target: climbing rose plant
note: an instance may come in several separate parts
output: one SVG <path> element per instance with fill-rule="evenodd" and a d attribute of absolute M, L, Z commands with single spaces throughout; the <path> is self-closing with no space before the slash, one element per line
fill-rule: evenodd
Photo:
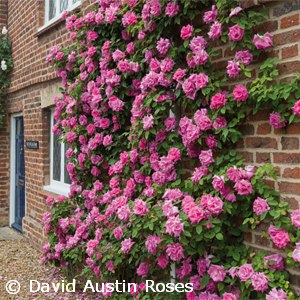
<path fill-rule="evenodd" d="M 7 34 L 8 34 L 6 27 L 3 27 L 1 32 L 0 33 L 0 126 L 3 122 L 3 121 L 5 115 L 4 106 L 3 100 L 4 102 L 4 97 L 5 91 L 9 86 L 10 85 L 9 74 L 13 66 L 11 51 L 11 44 Z"/>
<path fill-rule="evenodd" d="M 276 178 L 276 173 L 270 165 L 259 166 L 245 165 L 234 149 L 241 136 L 240 126 L 250 116 L 265 108 L 272 110 L 270 122 L 276 129 L 299 119 L 300 109 L 299 78 L 282 83 L 277 80 L 276 59 L 264 59 L 264 52 L 272 47 L 272 34 L 258 31 L 258 25 L 267 18 L 264 11 L 244 11 L 232 1 L 105 0 L 98 0 L 84 16 L 66 15 L 66 24 L 72 43 L 66 49 L 56 45 L 46 59 L 57 67 L 57 73 L 62 79 L 63 97 L 54 99 L 56 103 L 54 133 L 60 135 L 69 148 L 66 153 L 68 160 L 67 169 L 72 181 L 69 197 L 47 198 L 52 211 L 45 213 L 43 220 L 48 240 L 43 249 L 43 260 L 65 268 L 72 275 L 83 276 L 107 283 L 119 279 L 138 283 L 138 291 L 120 295 L 103 290 L 103 296 L 118 299 L 168 299 L 160 294 L 146 295 L 144 280 L 168 281 L 173 274 L 180 283 L 192 282 L 194 291 L 186 294 L 187 299 L 296 299 L 287 268 L 300 267 L 300 210 L 290 213 L 288 203 L 280 200 L 280 195 L 267 184 L 265 179 Z M 244 243 L 245 232 L 257 229 L 263 237 L 270 238 L 274 246 L 274 254 L 256 251 Z M 231 46 L 232 57 L 226 64 L 220 63 L 219 54 L 225 45 Z"/>

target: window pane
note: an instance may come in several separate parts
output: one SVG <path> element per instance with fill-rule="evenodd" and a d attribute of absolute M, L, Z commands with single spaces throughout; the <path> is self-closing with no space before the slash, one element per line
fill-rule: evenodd
<path fill-rule="evenodd" d="M 66 168 L 67 163 L 67 159 L 65 155 L 64 158 L 65 162 L 64 167 L 65 165 L 64 172 L 64 183 L 69 184 L 71 184 L 71 180 L 70 179 L 69 174 Z M 64 152 L 65 154 L 68 148 L 67 146 L 63 147 L 66 148 L 63 150 L 65 150 Z"/>
<path fill-rule="evenodd" d="M 52 159 L 53 169 L 53 180 L 59 181 L 61 180 L 60 176 L 61 156 L 61 145 L 58 140 L 58 135 L 53 135 L 53 155 Z"/>
<path fill-rule="evenodd" d="M 60 2 L 60 13 L 61 13 L 67 9 L 68 7 L 68 0 L 59 0 Z"/>
<path fill-rule="evenodd" d="M 56 14 L 56 0 L 49 0 L 49 10 L 48 19 L 50 20 L 54 18 Z"/>

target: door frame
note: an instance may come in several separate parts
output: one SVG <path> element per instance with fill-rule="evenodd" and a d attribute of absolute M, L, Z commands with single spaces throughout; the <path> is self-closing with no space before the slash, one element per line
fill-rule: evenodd
<path fill-rule="evenodd" d="M 15 221 L 15 200 L 16 202 L 15 195 L 15 189 L 16 179 L 15 175 L 16 157 L 16 153 L 15 149 L 16 145 L 15 141 L 16 133 L 16 126 L 15 119 L 19 117 L 23 117 L 23 113 L 14 113 L 16 114 L 12 114 L 10 120 L 11 120 L 10 137 L 10 190 L 9 211 L 9 226 L 11 226 Z M 25 216 L 26 214 L 26 186 L 25 188 Z"/>

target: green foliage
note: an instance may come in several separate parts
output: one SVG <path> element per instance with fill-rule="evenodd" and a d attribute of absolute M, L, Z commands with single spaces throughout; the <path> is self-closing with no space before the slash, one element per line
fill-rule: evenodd
<path fill-rule="evenodd" d="M 0 126 L 2 125 L 4 117 L 5 117 L 4 98 L 6 89 L 9 87 L 10 83 L 9 74 L 13 67 L 12 55 L 11 50 L 11 44 L 5 28 L 3 28 L 2 33 L 0 31 Z"/>

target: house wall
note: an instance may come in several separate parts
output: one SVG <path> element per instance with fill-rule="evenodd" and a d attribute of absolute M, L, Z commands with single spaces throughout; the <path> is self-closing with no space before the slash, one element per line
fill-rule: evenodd
<path fill-rule="evenodd" d="M 10 137 L 11 115 L 15 113 L 22 113 L 24 118 L 24 140 L 39 140 L 39 149 L 35 150 L 25 148 L 26 203 L 26 215 L 23 220 L 23 232 L 38 249 L 42 246 L 44 238 L 41 222 L 43 213 L 46 211 L 45 198 L 50 194 L 43 189 L 44 185 L 49 184 L 50 170 L 49 162 L 50 150 L 50 109 L 53 104 L 53 96 L 58 93 L 59 82 L 53 68 L 44 61 L 50 49 L 56 44 L 67 45 L 68 37 L 62 20 L 42 30 L 38 30 L 44 23 L 44 0 L 0 0 L 0 30 L 4 24 L 8 27 L 10 38 L 12 42 L 12 51 L 14 67 L 11 77 L 11 85 L 6 97 L 6 104 L 7 116 L 4 127 L 0 129 L 0 226 L 9 226 L 10 166 Z M 83 0 L 80 9 L 85 9 L 90 4 L 91 0 Z"/>
<path fill-rule="evenodd" d="M 8 181 L 9 183 L 9 178 L 7 173 L 8 165 L 7 157 L 8 153 L 8 145 L 9 141 L 7 139 L 7 129 L 0 129 L 0 226 L 6 225 L 8 217 L 8 193 L 7 193 L 9 186 Z M 7 5 L 6 1 L 0 1 L 0 29 L 7 24 Z"/>
<path fill-rule="evenodd" d="M 0 0 L 0 28 L 7 23 L 13 48 L 14 69 L 11 78 L 12 82 L 6 98 L 7 118 L 4 127 L 0 129 L 0 226 L 9 225 L 9 172 L 10 118 L 13 113 L 22 112 L 24 117 L 25 135 L 25 140 L 38 140 L 41 147 L 37 150 L 25 149 L 26 189 L 26 216 L 23 221 L 24 233 L 36 247 L 41 247 L 44 238 L 42 228 L 40 224 L 43 212 L 47 209 L 43 202 L 48 194 L 42 187 L 49 182 L 49 143 L 50 135 L 49 110 L 52 102 L 43 98 L 51 93 L 47 90 L 50 86 L 57 87 L 57 83 L 55 73 L 52 67 L 46 64 L 45 59 L 50 48 L 57 44 L 66 44 L 68 39 L 63 21 L 40 32 L 38 30 L 43 23 L 44 7 L 44 0 Z M 289 201 L 294 209 L 299 208 L 300 198 L 300 153 L 299 148 L 300 124 L 294 124 L 282 130 L 273 130 L 268 123 L 269 112 L 262 111 L 243 126 L 244 139 L 239 145 L 239 150 L 249 163 L 261 164 L 267 162 L 273 163 L 279 170 L 279 181 L 271 183 L 282 193 L 282 198 Z M 281 58 L 279 80 L 285 80 L 300 69 L 299 43 L 300 39 L 300 29 L 299 20 L 300 0 L 273 1 L 259 0 L 241 0 L 242 5 L 249 7 L 262 2 L 270 2 L 268 6 L 269 20 L 262 26 L 263 30 L 268 30 L 274 34 L 274 48 L 268 55 L 277 56 Z M 247 244 L 272 251 L 270 241 L 261 237 L 261 232 L 250 232 L 246 237 Z M 233 54 L 229 47 L 220 47 L 218 61 L 225 64 L 227 59 Z M 90 0 L 86 0 L 82 2 L 84 8 L 88 6 Z M 300 286 L 300 280 L 295 276 L 295 285 Z M 257 73 L 253 69 L 253 77 Z"/>

